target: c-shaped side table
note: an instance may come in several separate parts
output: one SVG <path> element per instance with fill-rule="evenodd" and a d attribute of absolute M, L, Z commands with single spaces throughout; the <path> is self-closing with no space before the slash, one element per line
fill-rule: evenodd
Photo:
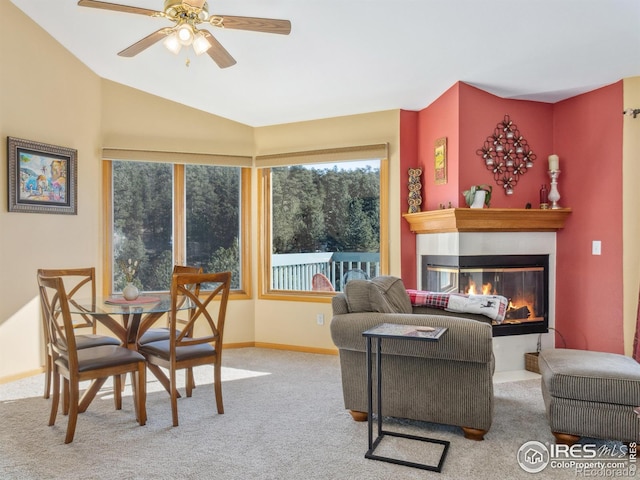
<path fill-rule="evenodd" d="M 448 330 L 443 327 L 425 327 L 396 324 L 381 324 L 362 333 L 366 338 L 367 385 L 368 391 L 368 450 L 365 455 L 366 458 L 437 472 L 441 472 L 450 445 L 448 441 L 383 430 L 382 425 L 382 400 L 381 347 L 383 338 L 392 339 L 427 341 L 437 341 Z M 443 445 L 443 450 L 437 465 L 429 465 L 377 455 L 373 453 L 385 435 Z M 374 337 L 376 341 L 377 414 L 377 438 L 373 441 L 373 393 L 371 344 Z"/>

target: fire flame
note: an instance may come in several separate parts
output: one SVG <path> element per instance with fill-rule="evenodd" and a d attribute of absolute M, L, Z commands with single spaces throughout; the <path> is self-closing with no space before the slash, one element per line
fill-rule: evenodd
<path fill-rule="evenodd" d="M 492 284 L 489 282 L 482 285 L 481 289 L 482 295 L 492 295 L 496 293 L 494 293 Z M 467 294 L 474 295 L 478 294 L 478 292 L 476 284 L 473 280 L 469 280 L 469 284 L 467 289 L 465 293 Z"/>
<path fill-rule="evenodd" d="M 527 307 L 530 313 L 530 317 L 527 319 L 519 319 L 522 321 L 536 321 L 534 306 L 535 302 L 533 299 L 523 298 L 511 299 L 510 297 L 507 312 L 516 310 L 520 308 Z M 485 283 L 479 288 L 473 279 L 469 279 L 467 287 L 465 290 L 465 294 L 473 295 L 477 295 L 480 290 L 482 295 L 500 295 L 500 293 L 496 292 L 490 282 Z"/>

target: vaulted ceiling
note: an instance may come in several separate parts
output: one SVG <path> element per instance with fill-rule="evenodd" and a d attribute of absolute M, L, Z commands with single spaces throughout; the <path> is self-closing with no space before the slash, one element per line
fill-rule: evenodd
<path fill-rule="evenodd" d="M 210 29 L 238 64 L 221 70 L 207 55 L 187 54 L 186 48 L 176 57 L 159 42 L 132 58 L 119 57 L 118 52 L 160 28 L 172 25 L 167 19 L 79 7 L 76 0 L 10 0 L 95 73 L 104 78 L 226 118 L 255 127 L 393 109 L 421 110 L 459 80 L 506 98 L 556 102 L 640 73 L 640 2 L 636 0 L 221 0 L 209 0 L 210 13 L 291 20 L 291 32 L 288 36 L 227 29 Z M 113 2 L 155 10 L 163 10 L 163 0 L 109 0 Z"/>

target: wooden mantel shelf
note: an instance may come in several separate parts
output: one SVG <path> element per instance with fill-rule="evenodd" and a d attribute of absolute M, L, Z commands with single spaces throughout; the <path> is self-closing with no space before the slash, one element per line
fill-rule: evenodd
<path fill-rule="evenodd" d="M 563 228 L 571 209 L 567 208 L 553 210 L 527 209 L 508 209 L 494 208 L 482 209 L 460 208 L 451 208 L 413 213 L 408 213 L 403 215 L 409 225 L 412 232 L 420 234 L 455 232 L 541 232 L 556 231 Z"/>

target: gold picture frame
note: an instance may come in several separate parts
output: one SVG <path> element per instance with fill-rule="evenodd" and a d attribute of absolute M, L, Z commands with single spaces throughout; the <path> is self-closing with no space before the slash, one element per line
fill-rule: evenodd
<path fill-rule="evenodd" d="M 447 152 L 446 148 L 447 138 L 443 137 L 435 140 L 434 158 L 435 184 L 447 184 Z"/>

